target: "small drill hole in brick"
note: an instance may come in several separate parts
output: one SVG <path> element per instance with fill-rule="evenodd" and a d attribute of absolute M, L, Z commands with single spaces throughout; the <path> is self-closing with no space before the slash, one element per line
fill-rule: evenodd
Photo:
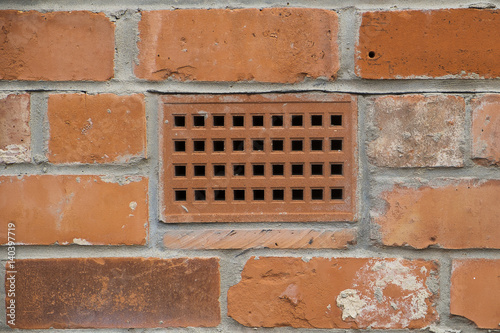
<path fill-rule="evenodd" d="M 283 125 L 283 116 L 281 115 L 272 115 L 271 120 L 272 126 L 277 127 L 282 127 Z"/>
<path fill-rule="evenodd" d="M 206 173 L 205 169 L 205 165 L 195 165 L 194 168 L 194 176 L 197 177 L 204 177 Z"/>
<path fill-rule="evenodd" d="M 224 177 L 225 175 L 225 165 L 215 165 L 213 166 L 214 176 L 217 177 Z"/>
<path fill-rule="evenodd" d="M 331 115 L 331 125 L 334 126 L 342 126 L 342 115 Z"/>
<path fill-rule="evenodd" d="M 241 189 L 236 189 L 238 190 L 233 190 L 233 197 L 235 201 L 244 201 L 245 199 L 245 190 Z"/>
<path fill-rule="evenodd" d="M 205 201 L 206 199 L 206 191 L 204 190 L 195 190 L 194 193 L 194 200 L 197 201 Z"/>
<path fill-rule="evenodd" d="M 261 164 L 257 165 L 252 165 L 253 171 L 253 175 L 256 176 L 264 176 L 265 174 L 265 169 L 264 165 L 260 165 Z"/>
<path fill-rule="evenodd" d="M 343 189 L 339 188 L 332 188 L 331 191 L 331 199 L 334 200 L 342 200 L 343 198 Z"/>
<path fill-rule="evenodd" d="M 244 151 L 244 140 L 233 140 L 233 151 Z"/>
<path fill-rule="evenodd" d="M 244 116 L 234 116 L 232 117 L 233 121 L 233 127 L 243 127 L 244 125 Z"/>
<path fill-rule="evenodd" d="M 284 165 L 282 164 L 273 164 L 272 167 L 272 175 L 275 176 L 283 176 L 284 174 Z"/>
<path fill-rule="evenodd" d="M 323 200 L 323 189 L 311 189 L 311 199 L 314 200 Z"/>
<path fill-rule="evenodd" d="M 214 140 L 213 143 L 213 151 L 216 152 L 223 152 L 224 150 L 224 141 L 220 140 Z"/>
<path fill-rule="evenodd" d="M 264 126 L 264 117 L 262 116 L 252 116 L 252 125 L 255 127 L 260 127 Z"/>
<path fill-rule="evenodd" d="M 265 193 L 263 189 L 254 189 L 253 192 L 253 200 L 256 201 L 261 201 L 265 200 Z"/>
<path fill-rule="evenodd" d="M 218 190 L 214 190 L 214 200 L 217 201 L 225 201 L 226 197 L 225 196 L 225 190 L 216 189 Z"/>
<path fill-rule="evenodd" d="M 311 175 L 323 175 L 323 165 L 321 164 L 311 164 Z"/>
<path fill-rule="evenodd" d="M 223 127 L 224 125 L 224 116 L 213 116 L 213 126 L 216 127 Z"/>
<path fill-rule="evenodd" d="M 174 141 L 174 151 L 177 152 L 185 152 L 186 150 L 186 145 L 185 141 Z"/>
<path fill-rule="evenodd" d="M 319 139 L 315 139 L 311 140 L 311 150 L 314 151 L 322 151 L 323 149 L 323 140 Z"/>
<path fill-rule="evenodd" d="M 304 197 L 303 193 L 303 189 L 292 189 L 292 200 L 303 200 Z"/>
<path fill-rule="evenodd" d="M 175 175 L 177 177 L 185 177 L 186 175 L 186 166 L 184 165 L 176 165 L 175 167 L 174 165 Z"/>
<path fill-rule="evenodd" d="M 196 127 L 201 127 L 205 126 L 205 117 L 203 116 L 193 116 L 193 125 Z"/>
<path fill-rule="evenodd" d="M 245 174 L 245 165 L 241 165 L 237 164 L 239 165 L 233 165 L 233 175 L 236 176 L 244 176 Z"/>
<path fill-rule="evenodd" d="M 368 56 L 369 58 L 373 59 L 376 55 L 377 54 L 373 51 L 369 51 Z"/>
<path fill-rule="evenodd" d="M 264 149 L 264 140 L 260 140 L 261 139 L 257 140 L 253 140 L 252 145 L 253 143 L 253 150 L 256 151 L 263 151 Z"/>
<path fill-rule="evenodd" d="M 193 150 L 196 152 L 201 152 L 205 151 L 205 141 L 199 140 L 197 140 L 193 142 Z"/>
<path fill-rule="evenodd" d="M 343 173 L 343 165 L 341 164 L 331 164 L 331 175 L 342 175 Z"/>
<path fill-rule="evenodd" d="M 322 115 L 311 115 L 311 126 L 323 126 Z"/>
<path fill-rule="evenodd" d="M 291 171 L 292 175 L 303 175 L 303 165 L 301 164 L 292 164 L 291 167 Z"/>
<path fill-rule="evenodd" d="M 332 139 L 331 142 L 331 150 L 334 151 L 342 151 L 342 140 L 338 139 Z"/>
<path fill-rule="evenodd" d="M 272 193 L 273 199 L 274 200 L 279 201 L 283 201 L 284 199 L 284 190 L 282 189 L 273 189 Z"/>
<path fill-rule="evenodd" d="M 186 201 L 186 190 L 175 190 L 175 201 Z"/>
<path fill-rule="evenodd" d="M 185 116 L 174 116 L 174 126 L 177 127 L 185 127 Z"/>
<path fill-rule="evenodd" d="M 291 119 L 292 126 L 303 126 L 303 116 L 301 115 L 293 115 L 292 114 Z"/>
<path fill-rule="evenodd" d="M 275 151 L 283 151 L 284 149 L 284 141 L 282 140 L 272 140 L 272 150 Z"/>
<path fill-rule="evenodd" d="M 303 141 L 301 140 L 292 140 L 291 145 L 292 152 L 293 151 L 302 151 L 303 149 Z"/>

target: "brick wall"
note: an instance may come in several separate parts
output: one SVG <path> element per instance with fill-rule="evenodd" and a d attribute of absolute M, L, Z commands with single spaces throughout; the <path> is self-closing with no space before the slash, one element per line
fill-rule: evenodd
<path fill-rule="evenodd" d="M 82 328 L 105 332 L 124 332 L 136 327 L 152 333 L 156 327 L 199 332 L 236 332 L 251 328 L 263 330 L 330 328 L 335 332 L 408 331 L 447 333 L 500 330 L 500 13 L 493 4 L 470 5 L 466 2 L 390 1 L 314 1 L 266 2 L 152 1 L 129 0 L 106 4 L 99 1 L 45 1 L 29 6 L 21 1 L 0 2 L 0 229 L 5 303 L 1 304 L 0 332 L 11 328 L 44 330 Z M 299 125 L 292 118 L 301 115 Z"/>

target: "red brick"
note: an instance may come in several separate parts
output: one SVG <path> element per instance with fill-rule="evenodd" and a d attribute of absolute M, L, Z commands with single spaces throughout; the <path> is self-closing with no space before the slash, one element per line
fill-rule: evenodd
<path fill-rule="evenodd" d="M 432 78 L 453 76 L 461 78 L 495 78 L 500 76 L 500 58 L 496 55 L 500 54 L 500 14 L 499 10 L 475 9 L 442 9 L 434 10 L 375 11 L 363 13 L 356 54 L 356 75 L 368 79 Z"/>
<path fill-rule="evenodd" d="M 392 190 L 382 194 L 382 198 L 386 200 L 387 211 L 374 218 L 381 236 L 383 244 L 391 246 L 397 246 L 408 245 L 419 249 L 434 245 L 450 249 L 479 248 L 500 248 L 500 228 L 498 228 L 498 216 L 500 216 L 500 181 L 494 180 L 489 181 L 479 180 L 462 180 L 439 186 L 425 186 L 415 189 L 401 186 L 397 186 Z"/>
<path fill-rule="evenodd" d="M 473 321 L 479 328 L 494 329 L 499 329 L 500 325 L 500 260 L 472 259 L 454 260 L 453 263 L 451 283 L 451 299 L 450 310 L 452 315 L 462 316 Z"/>
<path fill-rule="evenodd" d="M 254 327 L 267 327 L 288 326 L 304 328 L 366 328 L 370 327 L 375 329 L 422 328 L 427 326 L 438 318 L 433 302 L 435 296 L 427 286 L 436 286 L 437 266 L 434 262 L 418 260 L 365 258 L 313 258 L 306 262 L 302 258 L 280 257 L 266 257 L 258 259 L 253 257 L 245 265 L 240 282 L 228 290 L 228 314 L 242 325 Z"/>
<path fill-rule="evenodd" d="M 19 260 L 15 261 L 16 275 L 16 321 L 12 328 L 40 329 L 57 328 L 120 328 L 218 326 L 220 320 L 219 298 L 220 290 L 219 264 L 216 258 L 183 258 L 169 259 L 147 258 L 66 258 L 64 259 L 33 259 Z M 9 280 L 5 279 L 7 294 L 9 289 Z M 6 305 L 10 303 L 10 298 L 6 297 Z"/>
<path fill-rule="evenodd" d="M 146 157 L 146 122 L 144 96 L 139 94 L 128 96 L 121 96 L 110 94 L 89 95 L 85 94 L 58 94 L 49 96 L 48 109 L 48 116 L 50 128 L 49 150 L 48 158 L 51 163 L 69 163 L 73 162 L 86 163 L 108 163 L 113 162 L 126 163 Z"/>
<path fill-rule="evenodd" d="M 30 113 L 30 98 L 29 94 L 18 95 L 12 94 L 0 99 L 0 163 L 15 163 L 30 162 L 31 153 L 30 150 L 30 129 L 29 125 Z"/>
<path fill-rule="evenodd" d="M 337 40 L 338 22 L 337 15 L 334 11 L 303 8 L 273 8 L 253 9 L 198 9 L 143 12 L 139 28 L 140 34 L 139 51 L 139 65 L 134 70 L 138 78 L 156 81 L 171 77 L 183 81 L 187 80 L 202 81 L 251 81 L 292 83 L 302 81 L 305 77 L 334 79 L 339 68 L 339 60 Z"/>
<path fill-rule="evenodd" d="M 475 162 L 485 165 L 493 165 L 500 166 L 500 95 L 494 94 L 496 95 L 486 95 L 476 99 L 473 99 L 471 103 L 473 108 L 472 121 L 472 137 L 473 141 L 472 148 L 472 154 Z"/>
<path fill-rule="evenodd" d="M 357 229 L 345 229 L 336 231 L 332 230 L 291 229 L 219 229 L 217 230 L 171 230 L 166 233 L 163 240 L 165 247 L 177 249 L 238 249 L 257 248 L 261 247 L 268 248 L 296 249 L 303 248 L 347 248 L 349 244 L 355 243 Z"/>
<path fill-rule="evenodd" d="M 148 180 L 137 176 L 119 178 L 92 176 L 37 175 L 39 176 L 0 176 L 0 243 L 7 244 L 7 223 L 15 223 L 16 229 L 15 240 L 17 244 L 46 245 L 50 244 L 113 245 L 123 244 L 130 245 L 145 244 L 148 231 Z"/>
<path fill-rule="evenodd" d="M 458 167 L 463 166 L 463 154 L 462 150 L 465 133 L 464 123 L 465 117 L 465 103 L 463 98 L 454 96 L 436 96 L 408 95 L 406 96 L 386 96 L 374 98 L 369 109 L 370 116 L 373 120 L 376 138 L 368 144 L 367 152 L 371 162 L 379 166 L 392 167 L 438 167 L 451 166 Z"/>
<path fill-rule="evenodd" d="M 114 54 L 115 50 L 114 35 L 114 24 L 102 13 L 93 13 L 85 11 L 40 13 L 36 11 L 23 12 L 14 10 L 1 10 L 0 15 L 0 24 L 3 32 L 0 38 L 0 42 L 3 46 L 0 50 L 0 80 L 24 80 L 35 81 L 39 80 L 56 81 L 84 80 L 95 81 L 104 81 L 112 78 L 114 71 Z"/>

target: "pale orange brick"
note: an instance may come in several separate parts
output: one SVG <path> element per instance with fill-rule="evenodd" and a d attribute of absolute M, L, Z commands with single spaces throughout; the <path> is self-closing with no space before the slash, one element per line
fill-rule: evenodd
<path fill-rule="evenodd" d="M 334 11 L 308 8 L 267 8 L 261 9 L 252 8 L 248 9 L 197 9 L 142 12 L 142 19 L 139 25 L 140 36 L 139 49 L 139 64 L 134 71 L 138 78 L 157 81 L 171 77 L 183 81 L 187 80 L 202 81 L 251 81 L 291 83 L 301 81 L 306 77 L 313 78 L 323 77 L 330 80 L 335 78 L 339 67 L 339 60 L 337 40 L 338 22 L 337 15 Z"/>
<path fill-rule="evenodd" d="M 29 162 L 31 157 L 30 140 L 31 131 L 29 126 L 30 112 L 30 95 L 26 94 L 18 95 L 12 94 L 0 99 L 0 163 L 16 163 Z"/>
<path fill-rule="evenodd" d="M 48 159 L 50 163 L 126 163 L 139 160 L 146 157 L 146 122 L 144 96 L 140 94 L 125 96 L 110 94 L 89 95 L 85 94 L 57 94 L 49 96 L 48 109 L 48 116 L 50 128 L 50 133 Z"/>
<path fill-rule="evenodd" d="M 134 245 L 145 244 L 148 231 L 148 184 L 147 179 L 136 176 L 114 178 L 107 176 L 40 175 L 42 176 L 0 176 L 0 243 L 4 244 L 8 242 L 7 227 L 8 223 L 15 223 L 15 240 L 16 244 L 45 245 L 57 243 L 62 245 L 69 244 L 92 245 Z"/>
<path fill-rule="evenodd" d="M 485 165 L 500 165 L 500 95 L 497 94 L 493 95 L 486 95 L 476 99 L 473 99 L 471 103 L 473 108 L 472 119 L 472 154 L 475 162 Z"/>
<path fill-rule="evenodd" d="M 253 257 L 246 264 L 243 270 L 241 281 L 228 290 L 228 315 L 245 326 L 258 327 L 267 327 L 290 326 L 298 328 L 366 328 L 370 327 L 374 329 L 423 328 L 437 320 L 438 316 L 433 304 L 435 295 L 438 291 L 436 287 L 437 277 L 437 264 L 431 261 L 369 258 L 315 258 L 305 261 L 301 258 L 283 257 Z"/>
<path fill-rule="evenodd" d="M 0 37 L 0 42 L 3 46 L 0 50 L 0 80 L 22 80 L 73 81 L 77 80 L 102 81 L 111 79 L 114 74 L 114 54 L 115 50 L 114 25 L 103 13 L 94 13 L 86 11 L 60 12 L 51 12 L 43 13 L 35 11 L 24 12 L 13 10 L 1 10 L 0 15 L 0 24 L 3 32 Z"/>

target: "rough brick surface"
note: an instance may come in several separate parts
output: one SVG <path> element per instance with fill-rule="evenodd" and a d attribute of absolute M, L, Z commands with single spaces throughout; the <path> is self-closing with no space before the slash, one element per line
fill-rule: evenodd
<path fill-rule="evenodd" d="M 7 223 L 16 223 L 16 235 L 15 239 L 18 244 L 69 244 L 73 243 L 82 245 L 145 244 L 148 230 L 148 209 L 147 202 L 148 184 L 147 179 L 135 176 L 114 179 L 113 177 L 85 176 L 44 175 L 40 176 L 22 176 L 18 177 L 0 176 L 0 242 L 4 245 L 7 241 Z"/>
<path fill-rule="evenodd" d="M 31 157 L 30 150 L 30 129 L 29 125 L 30 113 L 30 97 L 28 94 L 16 95 L 12 94 L 0 99 L 0 163 L 16 163 L 29 162 Z"/>
<path fill-rule="evenodd" d="M 217 326 L 220 320 L 219 300 L 220 286 L 218 259 L 185 258 L 169 259 L 145 258 L 66 258 L 64 259 L 29 259 L 16 261 L 16 318 L 15 328 L 120 328 L 208 326 Z M 10 282 L 6 279 L 6 290 Z M 10 301 L 7 297 L 6 304 Z"/>
<path fill-rule="evenodd" d="M 368 144 L 368 154 L 371 162 L 379 166 L 392 167 L 428 167 L 463 166 L 463 154 L 462 150 L 464 137 L 465 102 L 462 97 L 448 96 L 435 96 L 409 95 L 407 96 L 387 96 L 375 98 L 372 102 L 369 111 L 373 124 L 376 138 Z"/>
<path fill-rule="evenodd" d="M 427 10 L 383 11 L 367 12 L 363 14 L 356 54 L 356 72 L 359 77 L 370 79 L 383 79 L 440 77 L 455 76 L 462 78 L 494 78 L 500 76 L 500 58 L 496 55 L 500 53 L 500 14 L 499 10 L 457 9 L 443 9 L 441 10 Z"/>
<path fill-rule="evenodd" d="M 451 281 L 451 299 L 450 310 L 452 315 L 462 316 L 472 321 L 480 328 L 498 329 L 500 326 L 500 260 L 472 259 L 454 260 Z"/>
<path fill-rule="evenodd" d="M 313 258 L 306 263 L 302 258 L 278 257 L 252 258 L 248 261 L 242 273 L 242 281 L 228 290 L 228 314 L 240 323 L 247 326 L 260 327 L 290 326 L 304 328 L 365 328 L 369 327 L 382 329 L 403 328 L 424 328 L 437 319 L 437 313 L 432 304 L 436 285 L 437 265 L 433 262 L 417 260 L 354 258 Z"/>
<path fill-rule="evenodd" d="M 356 235 L 356 229 L 346 229 L 337 231 L 327 230 L 297 229 L 285 229 L 281 230 L 277 229 L 235 229 L 231 230 L 227 229 L 223 230 L 176 230 L 168 231 L 164 237 L 164 244 L 166 248 L 195 249 L 238 249 L 257 248 L 261 247 L 268 248 L 287 248 L 291 249 L 310 248 L 346 248 L 350 244 L 355 243 Z"/>
<path fill-rule="evenodd" d="M 216 81 L 298 82 L 307 77 L 313 78 L 324 77 L 328 79 L 335 79 L 339 64 L 337 37 L 338 23 L 337 14 L 333 11 L 304 8 L 273 8 L 255 9 L 233 9 L 204 9 L 143 12 L 139 25 L 140 39 L 138 46 L 140 51 L 139 58 L 140 63 L 134 71 L 139 78 L 150 80 L 162 80 L 171 77 L 179 80 Z"/>
<path fill-rule="evenodd" d="M 144 96 L 139 94 L 128 96 L 119 96 L 112 94 L 89 95 L 85 94 L 58 94 L 49 96 L 48 109 L 48 115 L 50 130 L 48 160 L 53 163 L 69 163 L 73 162 L 88 163 L 108 163 L 112 162 L 125 163 L 146 157 L 146 122 Z"/>
<path fill-rule="evenodd" d="M 52 81 L 81 80 L 104 81 L 113 77 L 114 57 L 115 48 L 114 39 L 114 25 L 103 13 L 93 13 L 85 11 L 40 13 L 35 11 L 24 12 L 12 10 L 2 10 L 0 14 L 0 25 L 2 29 L 0 40 L 0 80 L 45 80 Z"/>
<path fill-rule="evenodd" d="M 473 139 L 472 150 L 472 154 L 475 161 L 480 164 L 487 165 L 500 165 L 500 95 L 488 95 L 472 100 L 471 104 L 473 109 L 472 122 L 472 135 Z"/>
<path fill-rule="evenodd" d="M 408 245 L 419 249 L 434 245 L 451 249 L 478 248 L 500 248 L 500 229 L 498 225 L 498 216 L 500 216 L 500 181 L 464 180 L 450 184 L 432 187 L 426 186 L 416 189 L 399 186 L 381 195 L 386 201 L 387 211 L 375 218 L 375 223 L 378 224 L 383 244 L 393 246 Z"/>

